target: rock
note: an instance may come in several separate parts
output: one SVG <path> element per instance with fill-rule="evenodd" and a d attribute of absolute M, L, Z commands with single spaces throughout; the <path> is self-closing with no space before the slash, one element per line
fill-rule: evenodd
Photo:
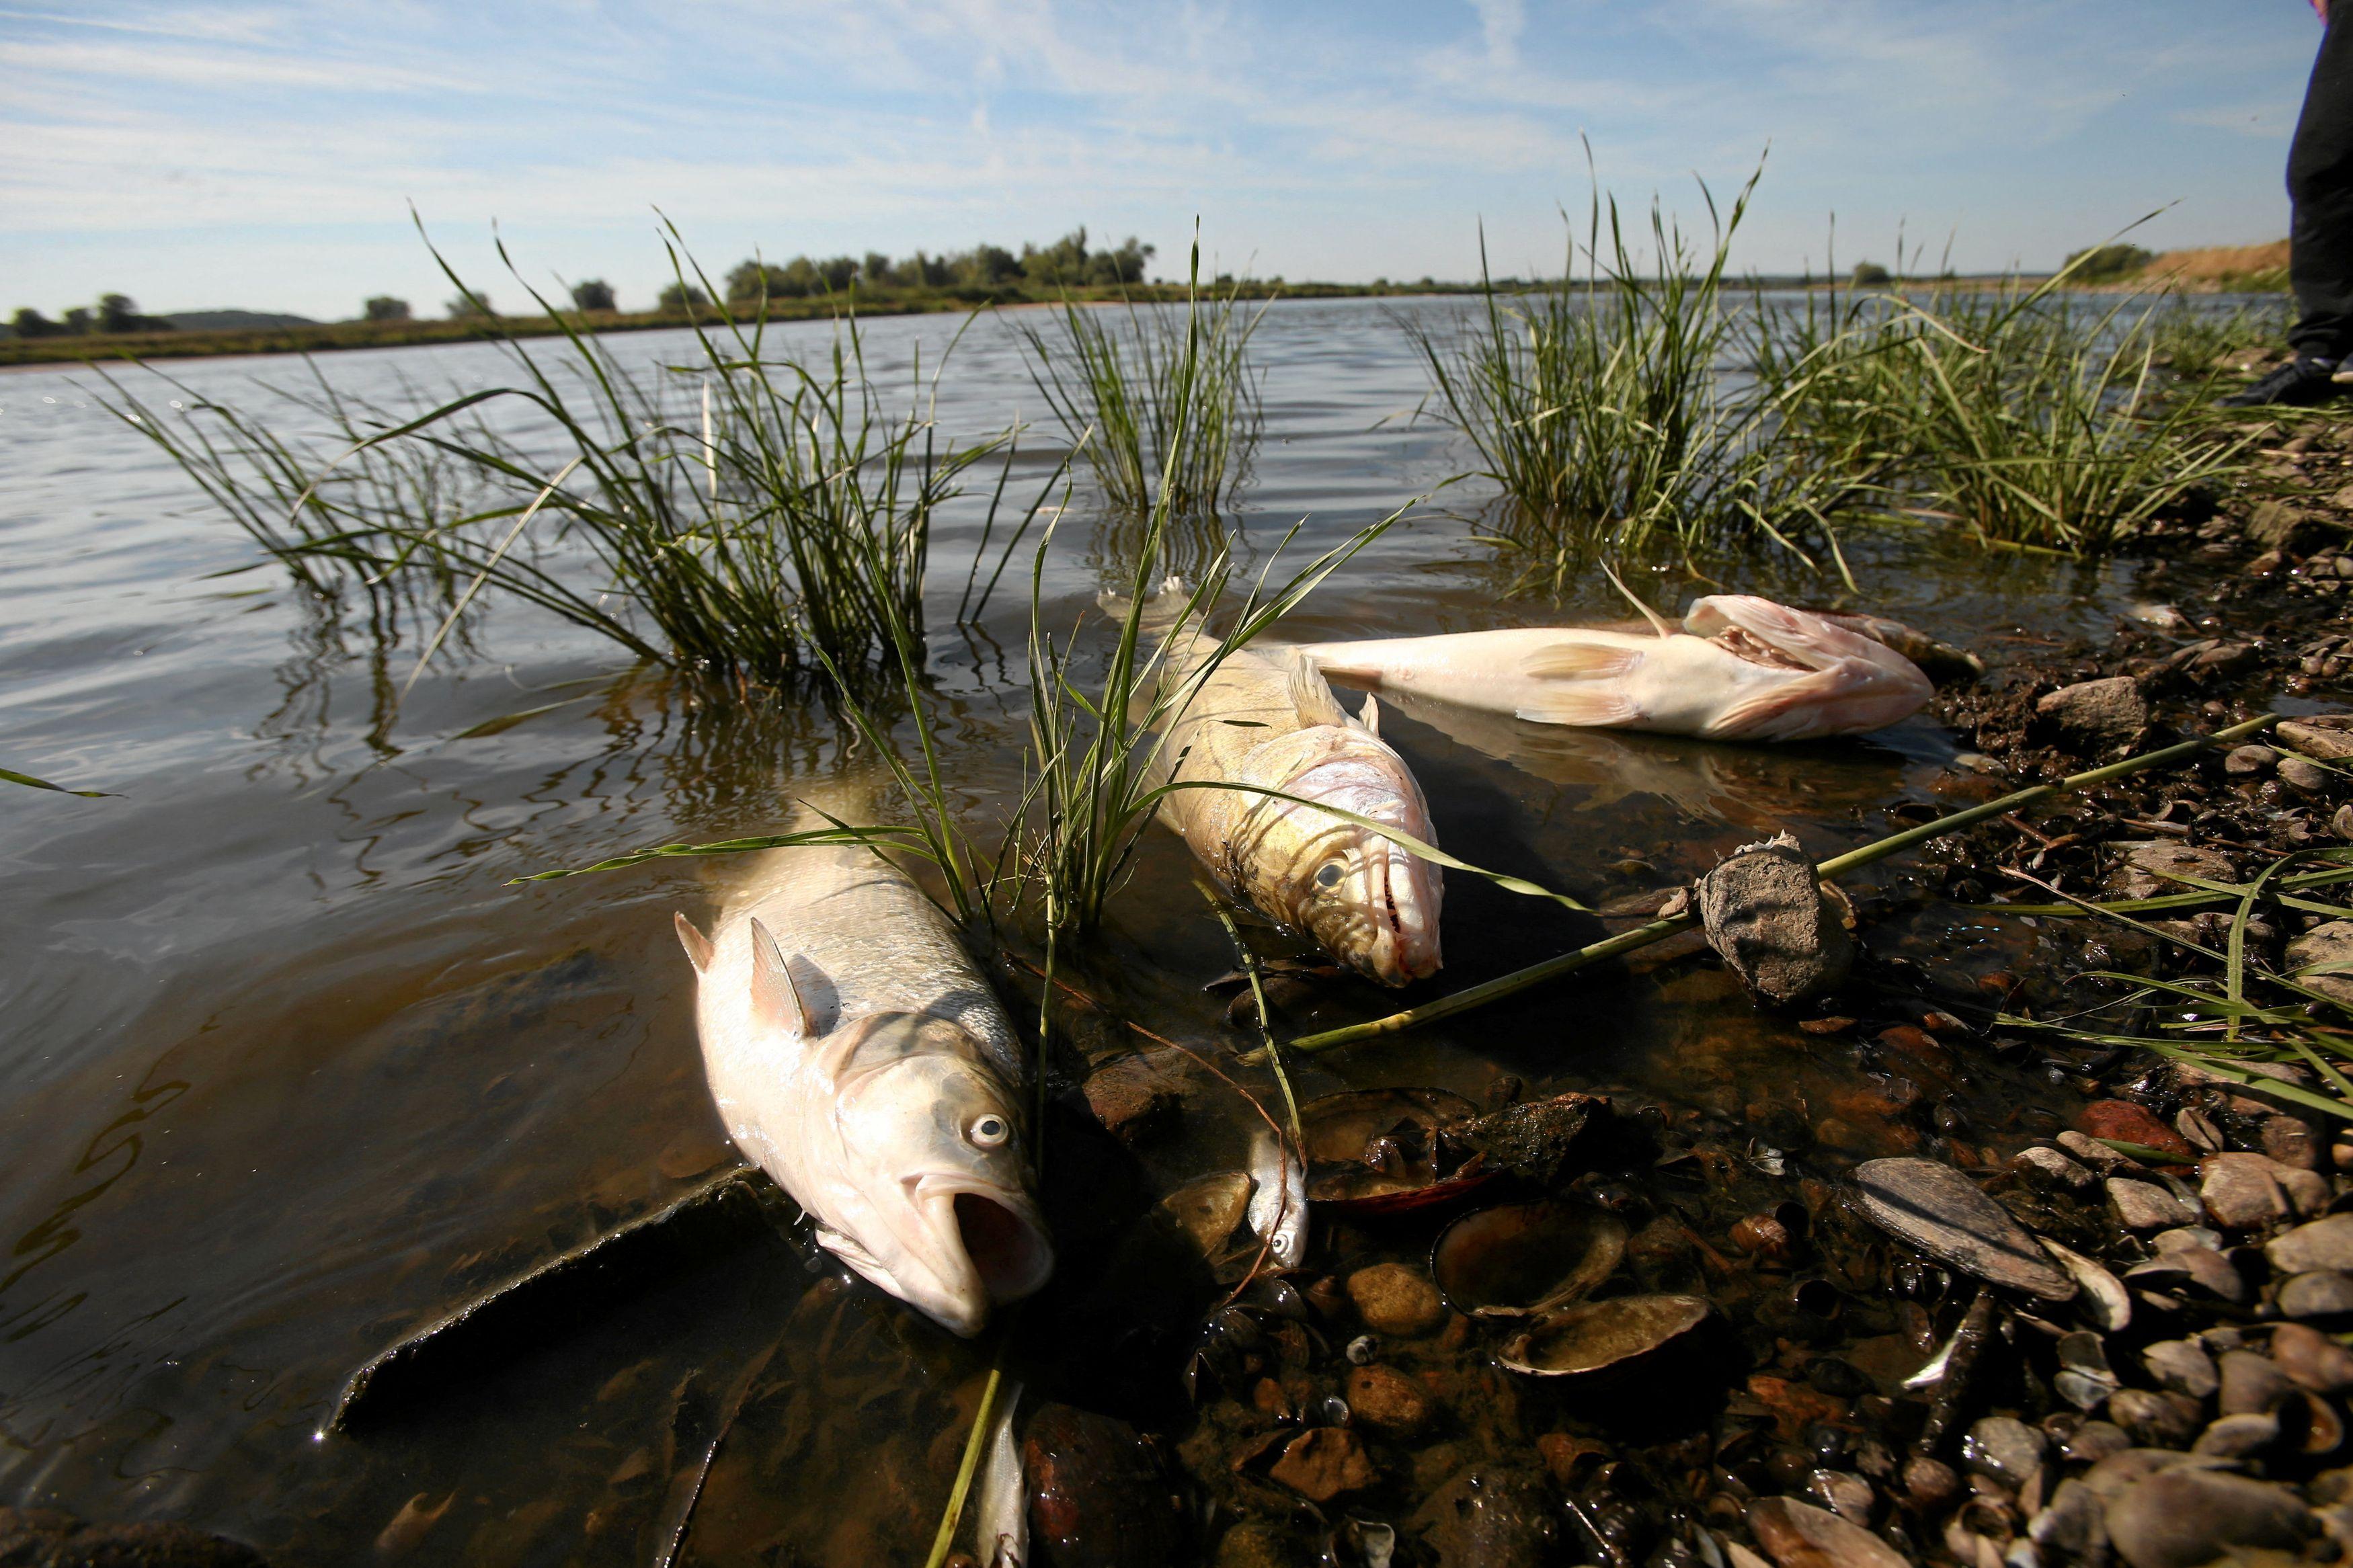
<path fill-rule="evenodd" d="M 2021 1421 L 2008 1416 L 1990 1416 L 1977 1421 L 1967 1430 L 1962 1446 L 1963 1466 L 1972 1473 L 1989 1476 L 2013 1489 L 2022 1486 L 2042 1466 L 2045 1450 L 2044 1434 Z"/>
<path fill-rule="evenodd" d="M 2176 1292 L 2189 1289 L 2216 1300 L 2243 1305 L 2252 1293 L 2245 1279 L 2224 1256 L 2211 1247 L 2196 1246 L 2161 1248 L 2157 1257 L 2127 1270 L 2124 1281 L 2136 1288 Z"/>
<path fill-rule="evenodd" d="M 103 1524 L 89 1522 L 58 1510 L 0 1506 L 0 1563 L 35 1568 L 267 1568 L 267 1560 L 250 1546 L 183 1524 L 164 1522 Z"/>
<path fill-rule="evenodd" d="M 1905 1568 L 1905 1559 L 1885 1542 L 1859 1526 L 1831 1513 L 1786 1498 L 1768 1498 L 1750 1504 L 1745 1519 L 1751 1532 L 1781 1568 Z"/>
<path fill-rule="evenodd" d="M 1181 1087 L 1142 1055 L 1129 1055 L 1119 1058 L 1092 1073 L 1084 1081 L 1083 1090 L 1091 1110 L 1100 1123 L 1125 1142 L 1133 1143 L 1146 1140 L 1166 1130 L 1178 1115 L 1182 1102 Z"/>
<path fill-rule="evenodd" d="M 2158 1386 L 2199 1400 L 2214 1394 L 2220 1385 L 2219 1373 L 2210 1354 L 2198 1343 L 2183 1339 L 2151 1343 L 2143 1353 L 2143 1363 L 2150 1377 Z"/>
<path fill-rule="evenodd" d="M 1409 1437 L 1426 1426 L 1431 1415 L 1431 1399 L 1422 1385 L 1389 1366 L 1376 1364 L 1352 1369 L 1345 1384 L 1345 1397 L 1356 1421 L 1381 1435 L 1395 1437 Z"/>
<path fill-rule="evenodd" d="M 1212 1568 L 1287 1568 L 1299 1560 L 1294 1545 L 1278 1525 L 1265 1521 L 1246 1520 L 1233 1526 L 1220 1538 Z"/>
<path fill-rule="evenodd" d="M 1829 993 L 1845 979 L 1853 960 L 1853 941 L 1793 835 L 1784 834 L 1737 851 L 1702 878 L 1697 888 L 1699 910 L 1708 943 L 1758 998 L 1773 1005 L 1789 1006 Z"/>
<path fill-rule="evenodd" d="M 2161 839 L 2124 843 L 2115 846 L 2123 851 L 2123 860 L 2106 878 L 2106 889 L 2123 898 L 2137 899 L 2187 890 L 2184 883 L 2170 879 L 2170 876 L 2184 875 L 2221 882 L 2236 882 L 2238 873 L 2231 859 L 2217 851 Z"/>
<path fill-rule="evenodd" d="M 2111 1503 L 2146 1478 L 2176 1468 L 2219 1468 L 2224 1462 L 2175 1449 L 2142 1447 L 2126 1448 L 2097 1461 L 2082 1479 L 2101 1499 Z"/>
<path fill-rule="evenodd" d="M 1029 1417 L 1022 1447 L 1022 1467 L 1030 1492 L 1029 1517 L 1030 1543 L 1038 1560 L 1050 1563 L 1190 1560 L 1193 1509 L 1190 1485 L 1159 1439 L 1114 1416 L 1050 1401 Z M 1114 1556 L 1119 1542 L 1152 1541 L 1160 1550 L 1148 1559 Z"/>
<path fill-rule="evenodd" d="M 2054 1135 L 2053 1142 L 2097 1173 L 2105 1174 L 2143 1170 L 2138 1164 L 2116 1151 L 2079 1131 L 2068 1129 Z"/>
<path fill-rule="evenodd" d="M 1268 1473 L 1271 1479 L 1314 1502 L 1324 1503 L 1345 1492 L 1361 1489 L 1379 1480 L 1378 1472 L 1365 1453 L 1361 1440 L 1349 1429 L 1326 1426 L 1312 1428 L 1291 1440 Z"/>
<path fill-rule="evenodd" d="M 2107 1416 L 2143 1447 L 2165 1448 L 2186 1445 L 2200 1427 L 2203 1413 L 2200 1402 L 2183 1394 L 2126 1388 L 2110 1396 Z"/>
<path fill-rule="evenodd" d="M 2275 1302 L 2284 1316 L 2301 1321 L 2336 1321 L 2353 1317 L 2353 1277 L 2327 1269 L 2293 1276 L 2281 1286 Z"/>
<path fill-rule="evenodd" d="M 2263 1153 L 2278 1164 L 2295 1170 L 2316 1172 L 2320 1169 L 2321 1149 L 2310 1127 L 2293 1115 L 2274 1114 L 2264 1117 L 2257 1129 Z"/>
<path fill-rule="evenodd" d="M 2071 1479 L 2061 1482 L 2048 1503 L 2030 1522 L 2029 1538 L 2040 1548 L 2066 1561 L 2089 1560 L 2096 1548 L 2104 1553 L 2106 1543 L 2104 1504 L 2100 1497 L 2080 1479 Z"/>
<path fill-rule="evenodd" d="M 2239 1476 L 2184 1467 L 2167 1469 L 2138 1481 L 2108 1504 L 2105 1516 L 2109 1537 L 2130 1568 L 2200 1568 L 2234 1548 L 2266 1547 L 2294 1552 L 2316 1531 L 2310 1509 L 2288 1489 Z"/>
<path fill-rule="evenodd" d="M 2189 1226 L 2161 1231 L 2149 1238 L 2151 1247 L 2158 1255 L 2184 1250 L 2219 1250 L 2222 1238 L 2220 1232 L 2200 1226 Z"/>
<path fill-rule="evenodd" d="M 2353 759 L 2353 730 L 2340 722 L 2344 715 L 2331 715 L 2281 721 L 2273 731 L 2288 748 L 2325 763 L 2338 763 Z"/>
<path fill-rule="evenodd" d="M 2049 693 L 2036 701 L 2035 715 L 2041 724 L 2057 734 L 2080 744 L 2104 749 L 2126 746 L 2147 731 L 2149 721 L 2147 703 L 2132 677 L 2120 676 L 2078 683 Z"/>
<path fill-rule="evenodd" d="M 2353 921 L 2329 921 L 2289 941 L 2284 951 L 2284 967 L 2291 974 L 2317 965 L 2353 963 Z M 2353 973 L 2301 975 L 2302 984 L 2348 1006 L 2353 1006 Z"/>
<path fill-rule="evenodd" d="M 2244 530 L 2249 541 L 2263 548 L 2290 551 L 2315 532 L 2313 517 L 2304 510 L 2276 498 L 2258 501 L 2251 510 Z"/>
<path fill-rule="evenodd" d="M 2061 1457 L 2069 1462 L 2094 1465 L 2114 1454 L 2126 1450 L 2132 1446 L 2130 1437 L 2122 1428 L 2108 1420 L 2085 1421 L 2062 1441 L 2060 1447 Z"/>
<path fill-rule="evenodd" d="M 2295 1385 L 2272 1360 L 2253 1351 L 2238 1350 L 2225 1352 L 2218 1360 L 2220 1384 L 2217 1403 L 2222 1415 L 2275 1412 L 2295 1394 Z"/>
<path fill-rule="evenodd" d="M 2259 774 L 2270 769 L 2278 760 L 2278 753 L 2270 747 L 2258 744 L 2243 744 L 2232 750 L 2224 758 L 2225 773 L 2239 776 L 2248 776 Z"/>
<path fill-rule="evenodd" d="M 2187 1159 L 2194 1153 L 2189 1142 L 2177 1131 L 2143 1107 L 2129 1101 L 2111 1099 L 2093 1101 L 2077 1117 L 2078 1129 L 2091 1137 L 2137 1144 Z"/>
<path fill-rule="evenodd" d="M 1818 1468 L 1808 1479 L 1808 1490 L 1838 1516 L 1860 1525 L 1868 1525 L 1875 1501 L 1875 1495 L 1870 1484 L 1861 1476 L 1849 1472 Z"/>
<path fill-rule="evenodd" d="M 1434 1331 L 1444 1321 L 1446 1311 L 1435 1285 L 1417 1270 L 1404 1264 L 1384 1263 L 1356 1271 L 1346 1280 L 1346 1290 L 1366 1329 L 1387 1337 L 1415 1338 Z"/>
<path fill-rule="evenodd" d="M 2167 1190 L 2149 1183 L 2112 1176 L 2105 1182 L 2105 1190 L 2120 1221 L 2128 1230 L 2151 1230 L 2195 1224 L 2199 1213 Z"/>
<path fill-rule="evenodd" d="M 1899 1479 L 1901 1495 L 1907 1509 L 1922 1516 L 1939 1514 L 1955 1505 L 1968 1490 L 1960 1476 L 1945 1463 L 1926 1455 L 1915 1454 L 1905 1461 Z"/>
<path fill-rule="evenodd" d="M 1612 1109 L 1607 1098 L 1571 1092 L 1535 1101 L 1509 1106 L 1461 1126 L 1453 1135 L 1459 1143 L 1487 1156 L 1487 1163 L 1546 1186 L 1591 1167 L 1591 1159 L 1579 1159 L 1580 1146 L 1597 1144 L 1607 1127 L 1590 1125 L 1609 1122 Z"/>
<path fill-rule="evenodd" d="M 2327 1336 L 2304 1324 L 2290 1322 L 2275 1326 L 2271 1336 L 2270 1352 L 2272 1361 L 2289 1380 L 2306 1390 L 2321 1394 L 2337 1394 L 2353 1387 L 2353 1352 Z"/>
<path fill-rule="evenodd" d="M 2321 795 L 2328 791 L 2331 776 L 2327 770 L 2300 756 L 2284 756 L 2277 763 L 2277 774 L 2281 781 L 2298 793 L 2309 795 Z"/>
<path fill-rule="evenodd" d="M 2056 1149 L 2046 1145 L 2031 1145 L 2011 1157 L 2011 1165 L 2021 1173 L 2048 1184 L 2073 1192 L 2083 1192 L 2095 1184 L 2097 1178 L 2091 1170 Z"/>
<path fill-rule="evenodd" d="M 2272 1240 L 2263 1250 L 2275 1270 L 2291 1275 L 2318 1270 L 2353 1272 L 2353 1214 L 2337 1214 L 2298 1226 Z M 2353 927 L 2353 922 L 2338 922 Z"/>
<path fill-rule="evenodd" d="M 1926 1254 L 1984 1280 L 2053 1301 L 2070 1300 L 2079 1290 L 2073 1277 L 2055 1262 L 2013 1216 L 1948 1164 L 1921 1158 L 1899 1157 L 1865 1162 L 1852 1173 L 1862 1213 L 1880 1227 Z"/>
<path fill-rule="evenodd" d="M 2078 1409 L 2088 1412 L 2100 1406 L 2121 1384 L 2106 1360 L 2103 1335 L 2090 1331 L 2079 1331 L 2063 1335 L 2056 1347 L 2059 1367 L 2052 1379 L 2053 1389 Z"/>
<path fill-rule="evenodd" d="M 2208 1155 L 2201 1163 L 2200 1200 L 2212 1222 L 2225 1229 L 2243 1230 L 2256 1228 L 2288 1214 L 2290 1205 L 2274 1173 L 2280 1168 L 2263 1155 L 2248 1152 L 2222 1152 Z"/>
<path fill-rule="evenodd" d="M 2276 1442 L 2280 1435 L 2280 1419 L 2275 1414 L 2253 1413 L 2223 1416 L 2209 1426 L 2193 1445 L 2192 1453 L 2235 1460 L 2255 1456 Z"/>
<path fill-rule="evenodd" d="M 1419 1537 L 1440 1568 L 1531 1568 L 1553 1559 L 1561 1531 L 1543 1479 L 1534 1473 L 1480 1466 L 1462 1471 L 1430 1494 L 1409 1519 L 1405 1530 Z"/>
<path fill-rule="evenodd" d="M 2336 837 L 2345 839 L 2353 839 L 2353 802 L 2339 806 L 2332 815 L 2329 825 L 2330 830 Z"/>

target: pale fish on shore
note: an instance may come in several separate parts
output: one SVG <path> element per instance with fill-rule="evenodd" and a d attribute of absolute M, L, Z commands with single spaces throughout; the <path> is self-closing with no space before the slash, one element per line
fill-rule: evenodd
<path fill-rule="evenodd" d="M 1304 1171 L 1295 1154 L 1271 1130 L 1260 1129 L 1251 1144 L 1250 1173 L 1254 1187 L 1245 1215 L 1252 1232 L 1267 1244 L 1270 1255 L 1281 1268 L 1295 1268 L 1304 1261 L 1308 1241 L 1309 1207 Z"/>
<path fill-rule="evenodd" d="M 961 1336 L 977 1333 L 993 1307 L 1022 1299 L 1045 1284 L 1053 1257 L 1030 1187 L 1020 1045 L 1001 1008 L 947 921 L 905 875 L 860 846 L 784 847 L 754 858 L 724 898 L 715 931 L 707 938 L 680 913 L 675 927 L 699 977 L 697 1019 L 709 1083 L 728 1133 L 817 1221 L 817 1240 L 862 1276 Z M 838 798 L 824 803 L 832 817 L 863 822 L 862 804 Z M 797 826 L 822 826 L 825 818 L 805 812 Z"/>
<path fill-rule="evenodd" d="M 1725 741 L 1795 741 L 1867 732 L 1905 719 L 1930 700 L 1932 685 L 1915 665 L 1886 646 L 1816 616 L 1752 595 L 1710 595 L 1694 602 L 1679 632 L 1653 616 L 1651 634 L 1571 627 L 1529 628 L 1312 645 L 1303 650 L 1328 677 L 1345 684 L 1407 692 L 1546 723 L 1650 731 Z"/>
<path fill-rule="evenodd" d="M 1166 795 L 1158 810 L 1229 894 L 1314 938 L 1331 955 L 1385 984 L 1398 985 L 1433 974 L 1442 964 L 1439 924 L 1442 886 L 1438 868 L 1377 832 L 1309 805 L 1243 790 L 1186 788 Z M 1232 651 L 1207 676 L 1168 724 L 1154 764 L 1154 782 L 1211 781 L 1250 785 L 1336 806 L 1434 846 L 1436 837 L 1422 793 L 1401 757 L 1379 738 L 1377 707 L 1368 701 L 1362 720 L 1348 715 L 1317 670 L 1293 650 L 1271 652 L 1247 647 Z M 1207 637 L 1185 637 L 1173 649 L 1164 679 L 1191 683 L 1207 656 Z"/>

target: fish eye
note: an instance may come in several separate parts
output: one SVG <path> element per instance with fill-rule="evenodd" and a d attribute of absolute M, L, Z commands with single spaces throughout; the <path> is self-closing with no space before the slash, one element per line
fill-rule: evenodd
<path fill-rule="evenodd" d="M 1338 886 L 1345 873 L 1343 862 L 1335 859 L 1324 864 L 1315 873 L 1314 879 L 1318 887 L 1328 889 Z"/>
<path fill-rule="evenodd" d="M 1004 1118 L 989 1113 L 977 1119 L 968 1128 L 967 1136 L 974 1144 L 984 1149 L 993 1149 L 1002 1145 L 1008 1140 L 1010 1129 Z"/>

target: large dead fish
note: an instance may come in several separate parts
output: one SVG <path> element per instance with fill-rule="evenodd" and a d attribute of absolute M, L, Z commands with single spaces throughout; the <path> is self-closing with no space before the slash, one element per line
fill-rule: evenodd
<path fill-rule="evenodd" d="M 1311 933 L 1328 953 L 1384 984 L 1398 985 L 1430 975 L 1440 967 L 1439 869 L 1377 832 L 1314 807 L 1245 791 L 1190 787 L 1164 795 L 1159 813 L 1229 894 L 1285 924 Z M 1430 844 L 1437 842 L 1426 801 L 1402 758 L 1378 737 L 1378 707 L 1368 701 L 1362 720 L 1348 715 L 1315 668 L 1292 650 L 1236 649 L 1200 679 L 1210 650 L 1208 637 L 1185 635 L 1172 646 L 1164 679 L 1192 693 L 1169 721 L 1155 762 L 1154 782 L 1212 781 L 1247 784 L 1335 805 Z"/>
<path fill-rule="evenodd" d="M 1052 1269 L 1052 1252 L 1031 1192 L 1018 1039 L 949 923 L 904 874 L 860 846 L 787 847 L 756 856 L 727 896 L 709 938 L 680 913 L 676 931 L 699 975 L 697 1020 L 710 1087 L 730 1136 L 817 1221 L 817 1240 L 867 1279 L 961 1336 L 977 1333 L 991 1309 L 1038 1290 Z"/>
<path fill-rule="evenodd" d="M 1650 731 L 1730 741 L 1794 741 L 1864 732 L 1893 724 L 1920 709 L 1933 693 L 1920 668 L 1884 645 L 1813 615 L 1752 595 L 1711 595 L 1696 600 L 1677 630 L 1652 615 L 1652 633 L 1570 627 L 1526 628 L 1306 646 L 1303 650 L 1326 675 L 1346 684 L 1405 691 L 1540 722 Z"/>

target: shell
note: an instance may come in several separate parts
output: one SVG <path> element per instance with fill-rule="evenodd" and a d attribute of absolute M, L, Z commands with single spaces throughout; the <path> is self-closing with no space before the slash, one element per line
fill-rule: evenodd
<path fill-rule="evenodd" d="M 1710 1304 L 1702 1299 L 1684 1295 L 1663 1294 L 1626 1297 L 1577 1304 L 1550 1315 L 1505 1344 L 1498 1358 L 1510 1370 L 1535 1376 L 1577 1376 L 1599 1374 L 1637 1361 L 1694 1329 L 1711 1314 Z"/>
<path fill-rule="evenodd" d="M 1446 1156 L 1439 1130 L 1474 1118 L 1478 1108 L 1462 1096 L 1437 1089 L 1382 1089 L 1342 1092 L 1319 1098 L 1300 1109 L 1308 1162 L 1308 1190 L 1311 1200 L 1338 1212 L 1370 1214 L 1398 1212 L 1449 1201 L 1475 1189 L 1490 1178 L 1486 1170 L 1467 1165 L 1441 1171 Z M 1394 1140 L 1387 1169 L 1367 1163 L 1368 1151 L 1384 1137 Z"/>
<path fill-rule="evenodd" d="M 1629 1230 L 1620 1218 L 1600 1208 L 1555 1202 L 1538 1202 L 1478 1210 L 1456 1219 L 1442 1231 L 1432 1247 L 1430 1270 L 1449 1307 L 1474 1317 L 1494 1319 L 1535 1316 L 1583 1298 L 1614 1272 L 1625 1251 Z"/>

